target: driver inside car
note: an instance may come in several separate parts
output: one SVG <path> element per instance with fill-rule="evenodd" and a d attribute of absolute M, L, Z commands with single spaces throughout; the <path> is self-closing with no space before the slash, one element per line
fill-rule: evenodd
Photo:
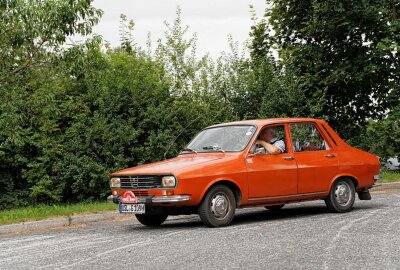
<path fill-rule="evenodd" d="M 256 140 L 256 147 L 254 153 L 271 154 L 275 155 L 280 154 L 285 152 L 285 143 L 283 139 L 278 139 L 276 136 L 276 132 L 275 128 L 271 127 L 270 128 L 266 128 L 261 131 L 258 140 Z"/>

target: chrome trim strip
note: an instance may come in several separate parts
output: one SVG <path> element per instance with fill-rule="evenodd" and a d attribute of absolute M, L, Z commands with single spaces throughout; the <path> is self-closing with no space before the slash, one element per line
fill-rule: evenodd
<path fill-rule="evenodd" d="M 190 200 L 190 196 L 188 195 L 175 195 L 177 196 L 172 196 L 154 197 L 152 200 L 153 203 L 164 202 L 179 202 L 188 201 Z"/>
<path fill-rule="evenodd" d="M 380 180 L 382 178 L 380 174 L 376 175 L 374 175 L 373 178 L 375 180 Z"/>
<path fill-rule="evenodd" d="M 298 194 L 283 196 L 266 197 L 256 198 L 251 198 L 247 199 L 250 201 L 259 200 L 269 200 L 273 199 L 288 198 L 301 196 L 305 196 L 321 194 L 325 194 L 328 192 L 313 192 L 315 193 L 310 193 Z"/>
<path fill-rule="evenodd" d="M 155 197 L 151 198 L 151 202 L 154 203 L 163 203 L 176 202 L 180 202 L 189 201 L 191 197 L 188 195 L 177 195 L 173 196 L 167 196 Z M 145 203 L 146 201 L 146 197 L 139 197 L 137 198 L 139 203 Z"/>

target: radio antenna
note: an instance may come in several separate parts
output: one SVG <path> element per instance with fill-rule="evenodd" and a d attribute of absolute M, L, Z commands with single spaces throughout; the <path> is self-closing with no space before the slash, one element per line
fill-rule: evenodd
<path fill-rule="evenodd" d="M 198 116 L 198 117 L 191 121 L 188 125 L 184 127 L 181 131 L 168 146 L 165 152 L 163 156 L 165 161 L 166 157 L 166 156 L 172 145 L 173 144 L 174 144 L 179 137 L 187 128 L 188 127 L 200 118 L 200 116 Z"/>

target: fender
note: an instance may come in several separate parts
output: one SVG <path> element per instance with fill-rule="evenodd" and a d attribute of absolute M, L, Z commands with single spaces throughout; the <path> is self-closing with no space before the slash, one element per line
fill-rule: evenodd
<path fill-rule="evenodd" d="M 202 201 L 206 193 L 207 193 L 211 186 L 212 186 L 218 183 L 219 182 L 226 181 L 231 183 L 237 186 L 241 194 L 242 202 L 247 201 L 247 194 L 245 194 L 241 188 L 241 185 L 235 180 L 231 178 L 227 177 L 220 177 L 215 179 L 209 183 L 208 184 L 202 192 L 201 194 L 200 201 Z"/>

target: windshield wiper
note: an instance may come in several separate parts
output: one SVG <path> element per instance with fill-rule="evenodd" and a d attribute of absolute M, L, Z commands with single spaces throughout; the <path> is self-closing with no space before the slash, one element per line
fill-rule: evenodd
<path fill-rule="evenodd" d="M 211 150 L 225 152 L 221 147 L 217 146 L 206 146 L 201 149 L 207 150 Z"/>
<path fill-rule="evenodd" d="M 180 151 L 182 152 L 186 152 L 184 151 L 188 152 L 192 152 L 197 154 L 197 151 L 194 150 L 190 148 L 185 148 Z"/>

